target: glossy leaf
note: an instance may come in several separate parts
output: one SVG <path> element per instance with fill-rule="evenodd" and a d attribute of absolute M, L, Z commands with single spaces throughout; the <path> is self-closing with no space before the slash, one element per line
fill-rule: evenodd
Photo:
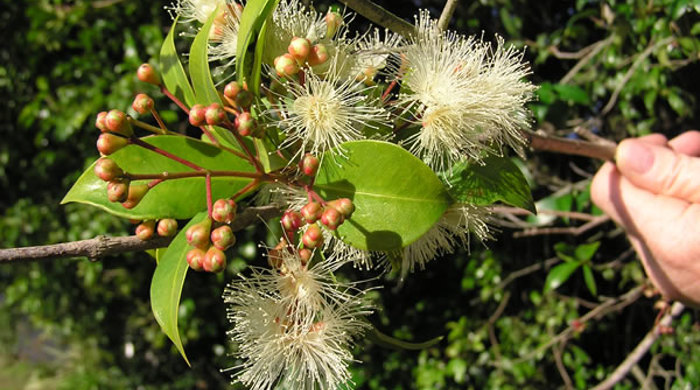
<path fill-rule="evenodd" d="M 355 141 L 342 144 L 345 157 L 326 155 L 323 159 L 314 187 L 324 198 L 330 200 L 343 197 L 350 198 L 357 208 L 352 216 L 336 230 L 343 241 L 357 248 L 365 250 L 388 251 L 399 249 L 412 243 L 429 230 L 439 219 L 452 201 L 444 186 L 435 173 L 420 160 L 402 148 L 394 144 L 378 141 Z"/>
<path fill-rule="evenodd" d="M 150 291 L 151 307 L 155 318 L 163 331 L 170 339 L 184 358 L 188 365 L 190 365 L 180 338 L 178 327 L 178 316 L 181 293 L 189 266 L 186 260 L 186 254 L 190 247 L 187 243 L 185 235 L 187 228 L 201 221 L 207 216 L 207 212 L 200 212 L 183 228 L 173 240 L 164 254 L 159 257 L 157 266 L 153 275 Z"/>
<path fill-rule="evenodd" d="M 568 280 L 571 275 L 582 265 L 577 262 L 565 262 L 552 268 L 548 274 L 545 281 L 544 290 L 545 292 L 556 289 Z"/>
<path fill-rule="evenodd" d="M 206 208 L 205 179 L 200 177 L 164 181 L 152 188 L 138 206 L 130 210 L 123 207 L 118 203 L 109 202 L 106 195 L 107 183 L 98 178 L 93 172 L 94 163 L 79 178 L 62 201 L 62 204 L 72 202 L 88 204 L 101 208 L 117 216 L 136 219 L 157 219 L 166 218 L 187 219 Z M 173 153 L 205 168 L 216 170 L 229 170 L 251 172 L 255 171 L 247 161 L 206 143 L 185 137 L 177 136 L 154 136 L 141 139 L 150 144 Z M 185 172 L 193 170 L 175 161 L 151 151 L 134 145 L 130 145 L 109 156 L 124 170 L 134 174 L 147 174 L 167 172 Z M 236 177 L 214 177 L 212 181 L 213 199 L 229 197 L 249 183 L 252 179 Z"/>
<path fill-rule="evenodd" d="M 209 67 L 208 52 L 209 32 L 216 16 L 219 10 L 213 12 L 207 21 L 201 28 L 195 37 L 190 49 L 190 56 L 189 69 L 194 89 L 195 101 L 198 104 L 208 105 L 212 103 L 222 103 L 218 93 L 213 82 Z"/>
<path fill-rule="evenodd" d="M 484 206 L 500 201 L 510 205 L 528 210 L 535 213 L 536 211 L 530 190 L 526 179 L 518 167 L 508 157 L 492 156 L 483 159 L 483 165 L 475 163 L 470 164 L 462 163 L 455 166 L 446 180 L 449 184 L 448 189 L 451 195 L 459 201 Z"/>
<path fill-rule="evenodd" d="M 259 95 L 258 86 L 260 78 L 262 52 L 264 47 L 264 39 L 258 39 L 264 31 L 263 26 L 274 10 L 280 0 L 251 0 L 247 2 L 240 19 L 238 34 L 236 60 L 236 72 L 239 83 L 249 80 L 249 87 L 255 95 Z M 248 57 L 252 53 L 256 58 Z M 255 47 L 251 47 L 255 42 Z"/>
<path fill-rule="evenodd" d="M 174 42 L 174 36 L 179 17 L 176 17 L 168 34 L 162 45 L 160 53 L 161 75 L 165 87 L 175 96 L 189 106 L 195 105 L 195 100 L 194 93 L 184 69 L 179 59 Z"/>
<path fill-rule="evenodd" d="M 582 266 L 583 270 L 584 280 L 589 291 L 593 296 L 597 296 L 597 287 L 593 273 L 591 267 L 587 265 Z"/>
<path fill-rule="evenodd" d="M 575 252 L 575 256 L 579 261 L 583 262 L 587 262 L 591 260 L 595 254 L 600 245 L 599 241 L 587 244 L 582 244 L 576 247 Z"/>

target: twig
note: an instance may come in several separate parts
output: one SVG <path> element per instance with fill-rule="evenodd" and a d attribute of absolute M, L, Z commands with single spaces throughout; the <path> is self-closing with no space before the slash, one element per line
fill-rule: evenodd
<path fill-rule="evenodd" d="M 672 319 L 680 314 L 686 308 L 681 302 L 675 302 L 672 306 L 670 312 L 663 316 L 663 318 L 656 324 L 652 328 L 637 346 L 615 370 L 611 375 L 602 382 L 592 389 L 595 390 L 605 390 L 609 389 L 626 377 L 629 372 L 646 354 L 659 337 L 661 328 L 670 326 Z"/>
<path fill-rule="evenodd" d="M 586 213 L 570 211 L 546 210 L 537 210 L 539 215 L 552 215 L 564 218 L 583 220 L 588 221 L 595 220 L 599 217 Z M 495 213 L 504 214 L 519 215 L 523 216 L 532 215 L 530 211 L 514 207 L 506 206 L 494 206 L 489 209 Z"/>
<path fill-rule="evenodd" d="M 516 238 L 528 237 L 540 235 L 569 235 L 578 236 L 600 225 L 609 221 L 610 217 L 606 215 L 601 215 L 592 220 L 591 220 L 580 226 L 574 227 L 555 227 L 535 228 L 531 228 L 518 232 L 513 233 L 513 237 Z"/>
<path fill-rule="evenodd" d="M 438 28 L 442 30 L 446 30 L 458 3 L 458 0 L 447 0 L 440 17 L 438 23 Z"/>
<path fill-rule="evenodd" d="M 567 340 L 564 340 L 561 345 L 552 346 L 552 350 L 555 360 L 555 364 L 563 381 L 564 381 L 565 389 L 569 390 L 574 388 L 573 383 L 563 363 L 562 358 L 562 351 L 565 344 Z"/>
<path fill-rule="evenodd" d="M 582 58 L 576 64 L 559 82 L 561 84 L 567 84 L 580 70 L 584 66 L 604 48 L 612 42 L 614 38 L 613 33 L 605 39 L 598 42 L 594 44 L 590 51 Z"/>
<path fill-rule="evenodd" d="M 7 249 L 0 249 L 0 264 L 12 262 L 46 260 L 60 258 L 87 257 L 91 260 L 96 260 L 101 257 L 129 252 L 141 251 L 163 247 L 167 247 L 172 239 L 171 237 L 160 237 L 144 241 L 135 236 L 115 237 L 98 236 L 92 239 L 50 245 Z M 265 206 L 263 207 L 250 207 L 244 210 L 239 214 L 231 225 L 232 231 L 238 231 L 258 221 L 259 218 L 268 219 L 280 214 L 279 209 L 273 206 Z"/>
<path fill-rule="evenodd" d="M 539 151 L 547 151 L 582 156 L 604 160 L 613 161 L 615 154 L 616 146 L 610 145 L 604 145 L 597 143 L 578 140 L 573 140 L 550 136 L 540 132 L 524 131 L 522 133 L 530 147 Z"/>
<path fill-rule="evenodd" d="M 378 5 L 371 1 L 367 0 L 340 0 L 341 2 L 369 20 L 374 23 L 382 26 L 398 34 L 405 36 L 411 36 L 415 31 L 414 26 Z"/>
<path fill-rule="evenodd" d="M 506 291 L 503 296 L 497 308 L 493 314 L 489 318 L 487 323 L 488 327 L 488 332 L 490 341 L 494 349 L 494 353 L 496 356 L 497 360 L 501 360 L 500 345 L 495 333 L 494 326 L 496 322 L 500 317 L 503 313 L 509 301 L 511 296 L 510 291 Z"/>

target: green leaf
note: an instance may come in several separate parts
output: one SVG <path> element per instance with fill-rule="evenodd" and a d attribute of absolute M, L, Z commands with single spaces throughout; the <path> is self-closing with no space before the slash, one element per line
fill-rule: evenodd
<path fill-rule="evenodd" d="M 354 202 L 356 209 L 352 216 L 338 228 L 337 233 L 345 243 L 364 250 L 387 251 L 399 249 L 412 243 L 428 231 L 439 219 L 452 201 L 444 186 L 435 173 L 420 160 L 399 146 L 385 142 L 368 140 L 348 142 L 342 145 L 346 158 L 336 155 L 325 155 L 315 182 L 314 189 L 326 199 L 349 198 Z"/>
<path fill-rule="evenodd" d="M 166 218 L 187 219 L 206 208 L 205 179 L 200 177 L 164 181 L 152 188 L 139 205 L 130 210 L 123 207 L 118 203 L 109 202 L 106 195 L 107 183 L 98 178 L 93 172 L 94 163 L 82 174 L 61 202 L 62 204 L 72 202 L 89 204 L 121 217 L 137 219 L 157 219 Z M 204 168 L 215 170 L 226 170 L 254 172 L 254 168 L 245 160 L 206 143 L 182 136 L 153 136 L 142 138 L 145 142 L 186 159 Z M 134 145 L 130 145 L 109 156 L 126 172 L 137 174 L 149 174 L 166 172 L 184 172 L 193 170 L 184 165 L 149 150 Z M 229 197 L 251 182 L 251 178 L 231 177 L 213 177 L 212 182 L 213 199 Z"/>
<path fill-rule="evenodd" d="M 575 252 L 575 256 L 579 261 L 584 262 L 589 262 L 593 257 L 600 245 L 599 241 L 588 244 L 583 244 L 576 247 Z"/>
<path fill-rule="evenodd" d="M 369 340 L 383 347 L 387 348 L 409 350 L 420 350 L 429 348 L 439 343 L 444 338 L 443 336 L 439 336 L 424 342 L 417 343 L 407 342 L 390 336 L 381 332 L 374 327 L 372 329 L 367 335 Z"/>
<path fill-rule="evenodd" d="M 160 53 L 161 75 L 166 88 L 176 97 L 190 106 L 195 104 L 194 93 L 190 84 L 188 78 L 180 61 L 175 47 L 174 40 L 175 31 L 179 17 L 178 15 L 173 22 L 171 29 L 162 45 Z"/>
<path fill-rule="evenodd" d="M 552 268 L 546 278 L 544 288 L 545 292 L 556 289 L 569 279 L 569 277 L 582 265 L 577 262 L 565 262 Z"/>
<path fill-rule="evenodd" d="M 238 34 L 236 57 L 236 72 L 239 83 L 249 80 L 249 87 L 256 96 L 259 94 L 259 85 L 262 53 L 264 46 L 264 39 L 260 39 L 263 35 L 261 31 L 264 33 L 263 25 L 272 14 L 279 0 L 250 0 L 246 4 L 240 18 Z M 247 57 L 253 51 L 254 59 Z M 255 41 L 255 47 L 252 51 L 251 47 Z M 246 68 L 251 65 L 251 69 Z"/>
<path fill-rule="evenodd" d="M 153 275 L 150 291 L 151 307 L 156 320 L 165 334 L 169 337 L 188 364 L 190 364 L 184 350 L 178 329 L 178 315 L 181 292 L 189 266 L 186 260 L 186 254 L 189 248 L 185 236 L 186 230 L 191 226 L 207 218 L 207 212 L 200 212 L 183 228 L 173 240 L 164 254 L 159 259 L 158 264 Z"/>
<path fill-rule="evenodd" d="M 574 85 L 554 84 L 553 86 L 554 90 L 558 93 L 560 99 L 569 103 L 579 104 L 584 105 L 590 105 L 590 99 L 586 91 L 579 87 Z"/>
<path fill-rule="evenodd" d="M 193 85 L 196 103 L 206 105 L 213 103 L 217 103 L 222 104 L 221 99 L 214 85 L 210 72 L 208 56 L 208 50 L 209 32 L 218 11 L 214 11 L 195 37 L 190 49 L 190 55 L 189 70 Z"/>
<path fill-rule="evenodd" d="M 559 242 L 554 245 L 554 249 L 557 257 L 565 261 L 570 262 L 579 262 L 575 255 L 575 248 L 571 245 L 564 242 Z"/>
<path fill-rule="evenodd" d="M 455 166 L 447 179 L 448 191 L 456 200 L 468 203 L 485 206 L 498 201 L 536 213 L 534 202 L 526 179 L 519 168 L 510 158 L 491 155 L 483 160 L 484 165 L 460 163 Z"/>
<path fill-rule="evenodd" d="M 574 200 L 572 193 L 568 193 L 563 195 L 551 195 L 536 202 L 535 206 L 537 210 L 570 211 Z M 534 225 L 541 226 L 549 224 L 558 218 L 557 216 L 550 214 L 541 214 L 533 216 L 533 215 L 527 217 L 527 222 Z"/>
<path fill-rule="evenodd" d="M 594 276 L 591 267 L 588 265 L 583 265 L 583 270 L 584 280 L 586 285 L 590 292 L 593 296 L 597 296 L 597 288 Z"/>

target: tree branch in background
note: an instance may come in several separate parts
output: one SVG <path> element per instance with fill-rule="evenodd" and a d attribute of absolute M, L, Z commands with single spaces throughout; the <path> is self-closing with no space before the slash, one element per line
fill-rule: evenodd
<path fill-rule="evenodd" d="M 6 249 L 0 249 L 0 264 L 21 261 L 31 261 L 61 258 L 86 257 L 93 261 L 102 257 L 124 253 L 167 247 L 173 237 L 159 237 L 147 240 L 142 240 L 135 236 L 114 237 L 99 236 L 92 239 L 51 245 Z M 232 231 L 239 231 L 255 222 L 261 218 L 266 220 L 281 214 L 276 206 L 265 206 L 263 207 L 251 207 L 244 210 L 239 214 L 231 225 Z"/>
<path fill-rule="evenodd" d="M 384 27 L 398 34 L 405 36 L 409 36 L 413 34 L 415 30 L 414 26 L 410 23 L 402 19 L 373 2 L 368 0 L 339 0 L 344 4 L 366 18 L 374 23 Z"/>
<path fill-rule="evenodd" d="M 458 0 L 447 0 L 440 17 L 438 23 L 438 27 L 442 30 L 446 30 L 458 3 Z"/>
<path fill-rule="evenodd" d="M 522 135 L 526 138 L 528 145 L 532 148 L 539 151 L 546 151 L 566 154 L 583 156 L 603 160 L 610 161 L 614 160 L 616 146 L 614 143 L 608 144 L 601 144 L 601 143 L 567 139 L 545 135 L 543 132 L 522 131 Z"/>

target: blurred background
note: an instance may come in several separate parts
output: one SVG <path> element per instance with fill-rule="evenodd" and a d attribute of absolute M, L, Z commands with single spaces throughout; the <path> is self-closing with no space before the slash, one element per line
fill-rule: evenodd
<path fill-rule="evenodd" d="M 506 210 L 495 241 L 472 244 L 470 253 L 462 252 L 434 261 L 402 283 L 390 274 L 383 289 L 374 292 L 378 308 L 371 320 L 379 329 L 403 340 L 421 341 L 443 335 L 441 343 L 422 351 L 394 351 L 360 340 L 352 372 L 357 389 L 525 389 L 588 388 L 607 377 L 654 325 L 660 305 L 623 233 L 590 204 L 588 185 L 600 162 L 582 158 L 532 153 L 521 168 L 527 173 L 538 206 L 551 212 L 529 219 Z M 132 234 L 129 223 L 88 206 L 58 204 L 80 173 L 97 157 L 94 118 L 100 110 L 128 107 L 137 92 L 160 95 L 135 78 L 135 69 L 143 62 L 157 63 L 158 50 L 171 22 L 164 3 L 131 0 L 4 1 L 0 10 L 0 97 L 0 248 L 38 245 L 110 235 Z M 221 297 L 224 285 L 248 264 L 263 264 L 256 244 L 268 238 L 262 225 L 246 230 L 225 274 L 190 274 L 184 288 L 179 320 L 184 344 L 193 366 L 189 369 L 155 322 L 149 307 L 149 283 L 156 262 L 146 253 L 137 253 L 90 262 L 86 259 L 65 259 L 36 263 L 0 264 L 0 389 L 230 389 L 228 374 L 219 371 L 234 364 L 226 336 L 228 326 Z M 696 0 L 462 0 L 450 28 L 490 40 L 498 33 L 518 47 L 527 46 L 526 59 L 532 63 L 532 81 L 540 87 L 537 100 L 531 104 L 537 130 L 577 139 L 576 128 L 614 141 L 659 131 L 670 137 L 700 126 L 697 107 L 700 85 L 700 3 Z M 698 312 L 687 308 L 616 389 L 700 389 L 700 320 Z M 377 2 L 410 21 L 418 8 L 426 8 L 438 18 L 444 2 L 415 0 L 408 2 Z M 176 123 L 180 114 L 162 98 L 157 98 L 164 120 Z M 557 266 L 569 261 L 583 264 L 569 274 Z M 544 292 L 547 279 L 562 280 L 561 287 Z M 349 269 L 350 278 L 372 275 Z M 361 28 L 366 21 L 358 15 L 354 23 Z M 331 3 L 322 1 L 316 8 L 324 11 Z M 188 40 L 181 38 L 181 51 L 187 50 Z"/>

